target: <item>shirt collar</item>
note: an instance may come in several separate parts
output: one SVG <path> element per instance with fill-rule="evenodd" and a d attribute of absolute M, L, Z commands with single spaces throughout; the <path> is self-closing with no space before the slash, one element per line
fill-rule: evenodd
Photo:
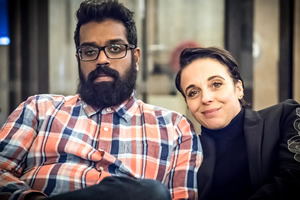
<path fill-rule="evenodd" d="M 96 109 L 89 105 L 85 102 L 81 100 L 83 109 L 88 117 L 90 117 L 100 112 L 103 115 L 109 114 L 115 112 L 119 117 L 123 118 L 127 122 L 132 118 L 136 110 L 137 108 L 138 110 L 138 104 L 135 93 L 134 91 L 129 98 L 121 104 L 114 106 L 101 109 Z"/>

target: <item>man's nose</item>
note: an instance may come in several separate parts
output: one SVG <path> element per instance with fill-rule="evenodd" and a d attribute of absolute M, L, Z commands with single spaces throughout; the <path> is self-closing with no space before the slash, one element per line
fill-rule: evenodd
<path fill-rule="evenodd" d="M 110 63 L 110 61 L 106 55 L 103 49 L 101 51 L 100 49 L 99 55 L 97 59 L 97 64 L 106 64 Z"/>

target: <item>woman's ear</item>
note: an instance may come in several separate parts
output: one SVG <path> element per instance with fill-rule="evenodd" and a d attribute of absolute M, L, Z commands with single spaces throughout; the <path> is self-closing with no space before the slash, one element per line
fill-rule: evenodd
<path fill-rule="evenodd" d="M 237 80 L 239 81 L 235 84 L 236 92 L 236 93 L 239 99 L 242 99 L 244 95 L 244 93 L 243 84 L 241 80 Z"/>

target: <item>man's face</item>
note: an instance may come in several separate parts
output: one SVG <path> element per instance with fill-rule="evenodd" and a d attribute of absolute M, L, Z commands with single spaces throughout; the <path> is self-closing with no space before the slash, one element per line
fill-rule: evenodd
<path fill-rule="evenodd" d="M 103 50 L 100 53 L 97 59 L 92 61 L 83 61 L 79 59 L 78 55 L 76 55 L 78 60 L 80 81 L 78 91 L 82 99 L 89 104 L 100 108 L 118 105 L 128 98 L 132 92 L 135 86 L 136 76 L 138 68 L 138 63 L 140 54 L 140 50 L 137 48 L 133 50 L 128 49 L 125 57 L 120 59 L 111 59 L 107 57 Z M 90 22 L 81 26 L 80 31 L 80 47 L 86 46 L 99 47 L 115 44 L 128 44 L 126 36 L 126 30 L 124 26 L 121 22 L 110 19 L 100 22 Z"/>

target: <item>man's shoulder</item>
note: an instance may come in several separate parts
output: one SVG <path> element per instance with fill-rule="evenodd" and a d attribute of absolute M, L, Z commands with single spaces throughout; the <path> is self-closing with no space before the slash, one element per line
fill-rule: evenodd
<path fill-rule="evenodd" d="M 30 102 L 35 101 L 40 104 L 41 103 L 50 103 L 50 102 L 55 104 L 60 102 L 69 103 L 76 102 L 78 99 L 78 95 L 72 95 L 68 96 L 56 94 L 36 94 L 38 95 L 30 96 L 26 101 L 26 102 Z"/>
<path fill-rule="evenodd" d="M 138 100 L 138 104 L 140 108 L 141 107 L 143 112 L 152 113 L 155 115 L 169 116 L 172 117 L 176 116 L 182 118 L 180 117 L 184 117 L 184 115 L 178 112 L 177 111 L 162 107 L 157 105 L 151 104 L 146 103 L 140 100 Z"/>
<path fill-rule="evenodd" d="M 178 127 L 180 131 L 184 133 L 183 134 L 189 135 L 190 134 L 197 135 L 196 131 L 195 131 L 193 123 L 183 114 L 177 111 L 151 104 L 144 103 L 143 101 L 138 100 L 139 108 L 140 106 L 141 111 L 145 118 L 145 121 L 150 124 L 159 124 L 159 126 L 163 126 L 170 125 L 174 127 Z"/>

